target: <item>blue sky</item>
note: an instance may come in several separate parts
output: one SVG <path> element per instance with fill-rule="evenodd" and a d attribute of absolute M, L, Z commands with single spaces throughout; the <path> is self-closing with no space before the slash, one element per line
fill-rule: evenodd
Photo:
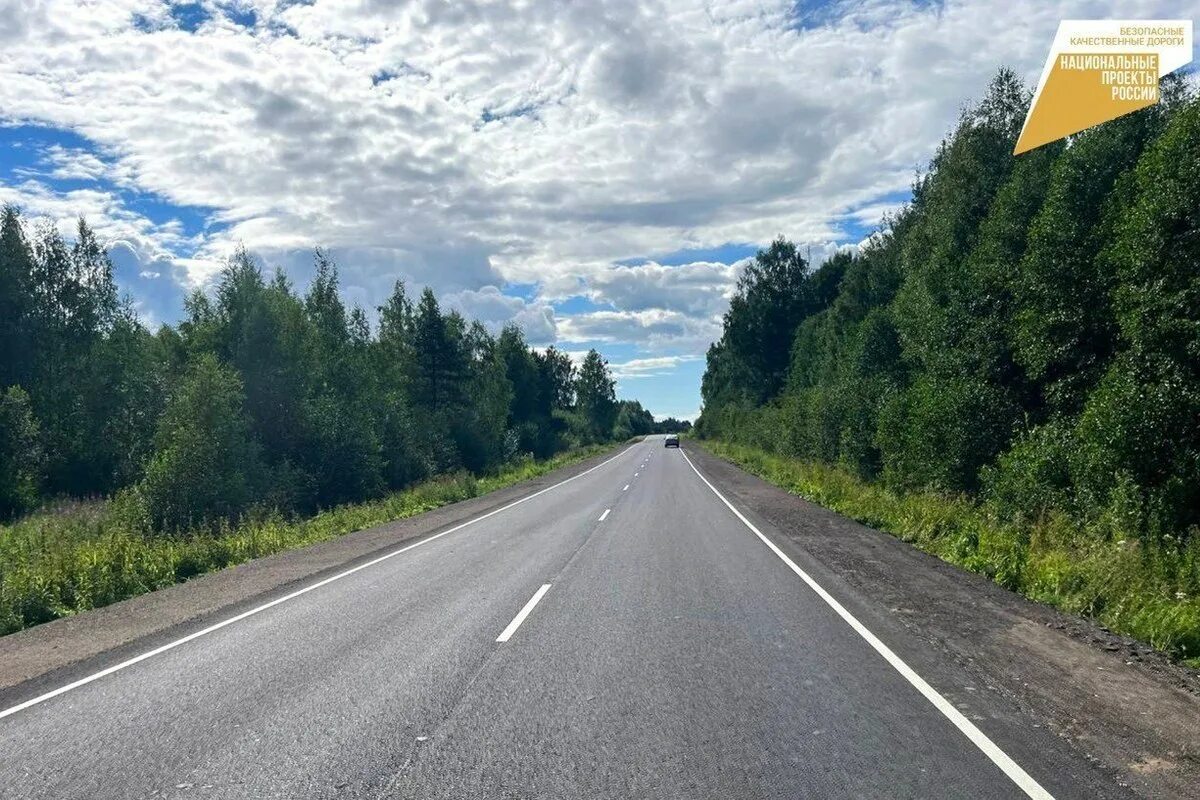
<path fill-rule="evenodd" d="M 744 260 L 779 234 L 795 240 L 819 261 L 840 247 L 854 247 L 907 198 L 909 185 L 958 114 L 1001 64 L 1015 67 L 1034 83 L 1060 18 L 1197 16 L 1177 4 L 1011 1 L 1002 26 L 986 2 L 708 2 L 681 0 L 665 7 L 627 0 L 463 6 L 428 0 L 402 4 L 291 3 L 274 0 L 112 0 L 103 4 L 49 0 L 22 8 L 0 32 L 0 198 L 20 205 L 31 223 L 49 219 L 66 233 L 82 214 L 108 243 L 120 282 L 150 326 L 176 321 L 186 292 L 207 287 L 234 246 L 243 244 L 303 289 L 310 277 L 312 247 L 327 247 L 340 264 L 344 299 L 373 310 L 397 281 L 434 288 L 444 303 L 494 328 L 516 321 L 532 342 L 579 354 L 594 346 L 611 362 L 622 396 L 638 398 L 657 415 L 695 416 L 704 361 Z"/>
<path fill-rule="evenodd" d="M 97 192 L 109 196 L 117 206 L 152 227 L 167 227 L 177 231 L 177 239 L 152 258 L 143 258 L 132 242 L 119 239 L 108 242 L 120 288 L 132 298 L 149 324 L 174 323 L 182 317 L 184 297 L 191 288 L 184 273 L 171 267 L 172 259 L 192 256 L 197 240 L 228 228 L 214 208 L 173 202 L 170 198 L 125 182 L 101 170 L 63 169 L 64 153 L 71 153 L 72 164 L 89 155 L 110 168 L 113 161 L 102 147 L 71 130 L 38 124 L 12 123 L 0 129 L 0 184 L 17 188 L 35 181 L 41 190 L 63 198 L 78 192 Z M 591 347 L 598 348 L 613 365 L 618 377 L 618 393 L 622 398 L 639 399 L 663 416 L 674 414 L 690 417 L 699 407 L 697 393 L 704 366 L 703 353 L 694 347 L 647 352 L 638 342 L 586 337 L 556 344 L 578 356 Z M 683 267 L 700 262 L 731 265 L 752 257 L 760 244 L 727 242 L 713 247 L 686 248 L 613 261 L 613 269 L 635 267 L 651 262 L 667 267 Z M 569 294 L 547 302 L 557 316 L 567 317 L 600 311 L 619 312 L 617 305 L 585 294 Z M 539 298 L 539 283 L 504 283 L 498 290 L 504 295 L 530 304 Z M 841 222 L 839 242 L 860 242 L 874 226 L 849 217 Z M 903 202 L 905 192 L 881 198 L 888 203 Z"/>

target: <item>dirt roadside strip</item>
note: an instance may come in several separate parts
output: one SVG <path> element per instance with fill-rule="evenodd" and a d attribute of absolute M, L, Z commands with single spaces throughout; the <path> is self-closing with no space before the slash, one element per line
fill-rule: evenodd
<path fill-rule="evenodd" d="M 1084 757 L 1105 767 L 1117 781 L 1144 797 L 1200 798 L 1200 673 L 1177 664 L 1142 643 L 1113 634 L 1096 623 L 1032 602 L 987 580 L 924 553 L 894 537 L 862 525 L 783 490 L 690 443 L 687 451 L 702 471 L 739 507 L 787 534 L 793 544 L 842 581 L 898 620 L 933 660 L 948 661 L 978 690 L 992 693 L 995 699 L 1059 735 Z"/>
<path fill-rule="evenodd" d="M 409 543 L 493 510 L 590 469 L 629 446 L 623 443 L 605 452 L 520 483 L 395 522 L 363 530 L 303 548 L 285 551 L 201 576 L 167 588 L 0 637 L 0 708 L 13 687 L 28 682 L 22 693 L 42 683 L 46 689 L 71 680 L 75 671 L 96 671 L 285 594 L 390 551 L 402 543 Z"/>

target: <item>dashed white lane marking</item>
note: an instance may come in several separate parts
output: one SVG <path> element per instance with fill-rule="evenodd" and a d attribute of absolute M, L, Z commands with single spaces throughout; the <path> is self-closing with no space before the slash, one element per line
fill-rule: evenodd
<path fill-rule="evenodd" d="M 626 448 L 619 453 L 586 470 L 524 497 L 443 531 L 322 580 L 207 627 L 72 682 L 0 711 L 1 719 L 95 681 L 262 612 L 411 550 L 417 548 L 540 496 L 595 471 L 628 453 L 631 448 Z"/>
<path fill-rule="evenodd" d="M 507 642 L 516 631 L 549 589 L 551 588 L 551 584 L 543 584 L 513 619 L 497 638 L 495 642 Z"/>
<path fill-rule="evenodd" d="M 629 489 L 629 485 L 627 484 L 623 487 L 622 491 L 626 491 Z"/>
<path fill-rule="evenodd" d="M 606 509 L 600 516 L 598 521 L 603 522 L 607 517 L 612 509 Z"/>
<path fill-rule="evenodd" d="M 716 488 L 695 466 L 684 452 L 684 458 L 695 473 L 732 512 L 751 531 L 853 629 L 1018 786 L 1026 795 L 1037 800 L 1054 800 L 1053 796 L 920 676 L 768 538 L 731 503 Z"/>

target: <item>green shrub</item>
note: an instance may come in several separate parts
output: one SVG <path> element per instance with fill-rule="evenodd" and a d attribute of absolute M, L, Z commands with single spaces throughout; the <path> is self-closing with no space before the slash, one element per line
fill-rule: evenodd
<path fill-rule="evenodd" d="M 1005 447 L 1013 435 L 1020 411 L 1004 392 L 983 382 L 968 378 L 947 378 L 923 376 L 906 390 L 892 396 L 882 409 L 877 440 L 882 454 L 884 480 L 899 487 L 922 488 L 953 492 L 978 490 L 981 468 L 992 461 Z"/>
<path fill-rule="evenodd" d="M 384 489 L 383 468 L 383 450 L 367 410 L 330 395 L 323 395 L 305 403 L 307 442 L 304 452 L 308 455 L 306 471 L 314 477 L 317 505 L 324 507 L 379 496 Z"/>
<path fill-rule="evenodd" d="M 1007 518 L 1037 520 L 1052 509 L 1068 509 L 1073 507 L 1071 499 L 1069 461 L 1073 447 L 1072 429 L 1063 420 L 1056 420 L 1037 427 L 1020 437 L 1009 450 L 1000 456 L 996 464 L 983 470 L 984 496 L 1000 515 Z"/>
<path fill-rule="evenodd" d="M 1162 357 L 1127 354 L 1117 358 L 1087 403 L 1076 427 L 1070 463 L 1072 478 L 1085 513 L 1117 515 L 1121 527 L 1155 539 L 1200 521 L 1200 433 L 1196 430 L 1200 414 L 1200 389 L 1178 365 Z"/>
<path fill-rule="evenodd" d="M 40 428 L 32 413 L 29 397 L 22 388 L 14 386 L 0 393 L 0 519 L 31 508 L 36 504 L 45 466 L 45 456 L 42 448 Z"/>
<path fill-rule="evenodd" d="M 302 519 L 290 519 L 276 512 L 251 511 L 235 523 L 224 521 L 167 535 L 154 533 L 151 512 L 141 491 L 124 490 L 108 502 L 75 503 L 65 507 L 39 512 L 0 529 L 0 635 L 162 588 L 195 576 L 291 548 L 302 547 L 355 531 L 414 515 L 537 476 L 605 450 L 607 445 L 567 452 L 541 462 L 526 458 L 479 478 L 465 472 L 444 476 L 369 502 L 339 506 Z"/>
<path fill-rule="evenodd" d="M 1083 526 L 1060 511 L 1050 510 L 1039 516 L 1005 520 L 967 498 L 924 491 L 897 492 L 878 484 L 868 483 L 837 467 L 778 456 L 744 445 L 705 440 L 704 447 L 772 483 L 872 527 L 894 535 L 935 556 L 984 575 L 1003 586 L 1071 613 L 1093 616 L 1115 631 L 1138 637 L 1167 652 L 1184 659 L 1200 659 L 1200 534 L 1147 543 L 1112 535 L 1111 520 L 1100 528 Z"/>
<path fill-rule="evenodd" d="M 248 421 L 243 410 L 241 382 L 236 373 L 207 354 L 196 360 L 168 404 L 159 423 L 154 450 L 139 489 L 146 502 L 149 515 L 156 527 L 170 530 L 187 528 L 221 517 L 236 517 L 250 505 L 264 476 L 257 446 L 250 437 Z"/>

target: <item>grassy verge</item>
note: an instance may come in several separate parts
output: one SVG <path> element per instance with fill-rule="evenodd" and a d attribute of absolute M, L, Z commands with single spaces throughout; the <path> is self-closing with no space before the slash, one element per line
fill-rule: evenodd
<path fill-rule="evenodd" d="M 373 501 L 337 507 L 300 520 L 270 514 L 183 535 L 155 535 L 130 521 L 118 502 L 71 503 L 0 527 L 0 635 L 163 588 L 198 575 L 285 550 L 306 546 L 356 531 L 411 516 L 508 486 L 603 452 L 610 446 L 594 446 L 573 450 L 543 461 L 526 460 L 507 466 L 495 474 L 479 477 L 465 473 L 441 477 Z"/>
<path fill-rule="evenodd" d="M 862 480 L 838 468 L 791 459 L 746 446 L 709 440 L 698 442 L 705 449 L 790 492 L 915 545 L 923 551 L 990 578 L 1008 588 L 1071 613 L 1093 616 L 1112 630 L 1133 636 L 1186 661 L 1191 666 L 1200 668 L 1200 543 L 1193 536 L 1188 544 L 1147 547 L 1132 539 L 1122 541 L 1098 536 L 1061 514 L 1025 525 L 999 520 L 984 507 L 965 498 L 926 493 L 897 493 Z"/>

